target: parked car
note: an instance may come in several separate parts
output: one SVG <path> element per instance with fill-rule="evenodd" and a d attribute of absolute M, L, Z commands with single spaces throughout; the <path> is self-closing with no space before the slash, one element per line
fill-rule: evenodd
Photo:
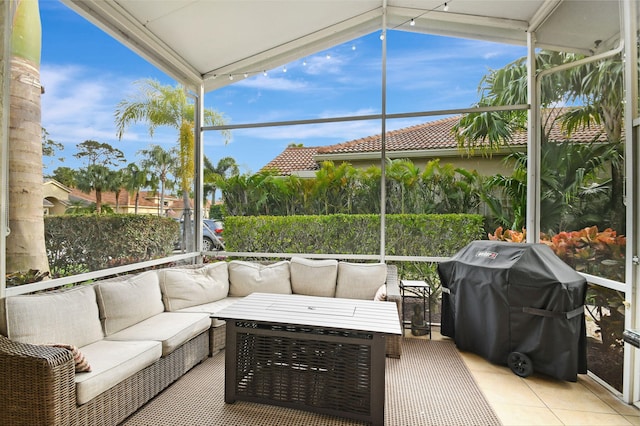
<path fill-rule="evenodd" d="M 223 235 L 224 225 L 222 220 L 216 219 L 203 219 L 203 251 L 223 250 L 225 249 Z M 181 237 L 175 242 L 174 246 L 176 250 L 181 248 Z M 180 221 L 181 227 L 180 234 L 182 237 L 183 222 Z"/>
<path fill-rule="evenodd" d="M 203 219 L 203 251 L 218 250 L 225 250 L 223 235 L 224 225 L 221 220 L 213 219 Z"/>

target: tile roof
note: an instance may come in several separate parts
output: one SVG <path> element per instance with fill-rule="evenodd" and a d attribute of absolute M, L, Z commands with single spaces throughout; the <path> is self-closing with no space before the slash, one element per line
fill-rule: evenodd
<path fill-rule="evenodd" d="M 420 150 L 431 149 L 457 148 L 457 144 L 454 136 L 452 132 L 453 127 L 459 120 L 460 116 L 454 116 L 388 132 L 386 139 L 386 150 L 391 151 Z M 381 147 L 381 134 L 358 139 L 334 145 L 325 146 L 318 149 L 318 154 L 355 153 L 380 151 Z"/>
<path fill-rule="evenodd" d="M 160 198 L 159 194 L 148 191 L 140 191 L 140 194 L 138 204 L 141 207 L 157 207 Z M 76 188 L 71 188 L 70 198 L 83 200 L 89 203 L 95 203 L 95 191 L 93 190 L 88 194 L 83 192 Z M 135 192 L 132 196 L 126 190 L 122 190 L 118 196 L 119 206 L 133 206 L 135 203 Z M 169 201 L 173 209 L 182 209 L 184 204 L 182 197 L 176 197 L 165 195 L 165 201 Z M 102 203 L 115 207 L 115 202 L 116 198 L 114 192 L 102 192 Z M 206 200 L 206 206 L 210 206 L 210 200 Z"/>
<path fill-rule="evenodd" d="M 281 153 L 261 169 L 261 171 L 273 171 L 282 176 L 287 176 L 296 171 L 307 170 L 316 170 L 320 168 L 314 158 L 319 147 L 297 147 L 289 146 Z"/>
<path fill-rule="evenodd" d="M 459 150 L 453 131 L 453 127 L 459 120 L 461 116 L 453 116 L 387 132 L 386 147 L 387 152 L 399 151 L 424 151 L 424 157 L 429 157 L 429 150 Z M 310 170 L 315 170 L 319 168 L 315 155 L 350 154 L 355 154 L 370 152 L 379 152 L 381 148 L 381 135 L 379 134 L 332 145 L 317 147 L 288 147 L 274 159 L 261 169 L 261 171 L 274 170 L 283 176 L 290 175 L 293 171 Z M 606 141 L 606 137 L 602 130 L 602 126 L 593 126 L 589 128 L 576 129 L 572 132 L 571 140 L 577 142 Z M 549 139 L 559 141 L 568 139 L 566 132 L 561 129 L 560 125 L 557 120 L 549 134 Z M 510 146 L 527 146 L 527 131 L 523 130 L 514 134 Z M 555 114 L 565 111 L 565 109 L 555 109 Z"/>

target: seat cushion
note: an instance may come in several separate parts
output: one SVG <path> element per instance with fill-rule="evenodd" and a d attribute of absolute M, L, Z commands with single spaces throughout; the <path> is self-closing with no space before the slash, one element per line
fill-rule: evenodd
<path fill-rule="evenodd" d="M 211 325 L 211 321 L 209 315 L 205 313 L 173 313 L 165 312 L 154 316 L 132 326 L 106 337 L 107 340 L 127 341 L 148 340 L 161 342 L 162 346 L 162 356 L 166 356 L 172 352 L 177 348 L 208 329 Z"/>
<path fill-rule="evenodd" d="M 227 297 L 229 290 L 229 281 L 226 261 L 209 264 L 197 269 L 191 269 L 175 268 L 158 270 L 158 274 L 162 296 L 166 311 L 176 311 L 181 309 L 216 301 Z"/>
<path fill-rule="evenodd" d="M 386 282 L 387 268 L 386 263 L 359 263 L 339 262 L 336 292 L 335 297 L 342 298 L 352 298 L 357 299 L 374 300 L 377 290 Z"/>
<path fill-rule="evenodd" d="M 77 404 L 83 404 L 127 378 L 155 362 L 161 357 L 162 347 L 158 341 L 112 341 L 102 340 L 79 348 L 91 362 L 92 371 L 75 374 Z"/>
<path fill-rule="evenodd" d="M 230 285 L 229 290 L 229 296 L 241 297 L 256 292 L 291 294 L 290 271 L 288 260 L 266 265 L 250 262 L 234 260 L 228 263 L 229 281 Z"/>
<path fill-rule="evenodd" d="M 213 315 L 226 307 L 231 305 L 237 301 L 242 299 L 244 297 L 226 297 L 226 298 L 213 302 L 205 304 L 190 307 L 179 310 L 178 312 L 195 313 L 193 312 L 202 313 L 206 313 L 210 315 Z M 225 321 L 215 318 L 211 318 L 211 326 L 214 327 L 221 325 L 225 323 Z"/>
<path fill-rule="evenodd" d="M 84 285 L 69 290 L 31 295 L 12 296 L 4 299 L 4 314 L 2 318 L 3 326 L 3 334 L 15 341 L 23 343 L 40 344 L 64 343 L 80 347 L 100 340 L 104 337 L 99 315 L 95 292 L 92 286 Z"/>
<path fill-rule="evenodd" d="M 99 282 L 95 285 L 98 303 L 105 336 L 108 336 L 160 313 L 164 312 L 164 306 L 160 289 L 157 271 L 153 270 L 131 277 L 126 276 L 119 280 L 110 280 L 106 282 Z"/>
<path fill-rule="evenodd" d="M 338 261 L 334 259 L 314 260 L 297 257 L 292 257 L 290 263 L 291 282 L 292 292 L 295 294 L 299 294 L 315 296 L 331 297 L 335 296 L 337 274 L 338 268 Z"/>

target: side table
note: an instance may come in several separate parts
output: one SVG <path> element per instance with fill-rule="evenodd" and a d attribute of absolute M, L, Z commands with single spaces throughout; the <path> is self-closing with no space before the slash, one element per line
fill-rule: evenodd
<path fill-rule="evenodd" d="M 425 281 L 417 280 L 400 280 L 400 288 L 402 300 L 402 307 L 403 329 L 412 329 L 412 334 L 417 335 L 424 335 L 428 334 L 431 340 L 431 316 L 430 293 L 430 287 Z M 420 299 L 422 302 L 422 318 L 415 324 L 416 321 L 407 321 L 405 318 L 405 307 L 408 299 Z M 414 309 L 420 309 L 417 304 Z"/>

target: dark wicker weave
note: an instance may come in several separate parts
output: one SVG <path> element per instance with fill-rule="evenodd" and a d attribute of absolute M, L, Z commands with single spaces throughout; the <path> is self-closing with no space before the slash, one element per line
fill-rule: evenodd
<path fill-rule="evenodd" d="M 83 405 L 77 406 L 74 378 L 74 363 L 70 352 L 65 349 L 18 343 L 0 336 L 0 396 L 3 406 L 0 410 L 0 425 L 117 425 L 186 372 L 206 358 L 209 352 L 209 334 L 207 330 L 166 356 Z"/>

